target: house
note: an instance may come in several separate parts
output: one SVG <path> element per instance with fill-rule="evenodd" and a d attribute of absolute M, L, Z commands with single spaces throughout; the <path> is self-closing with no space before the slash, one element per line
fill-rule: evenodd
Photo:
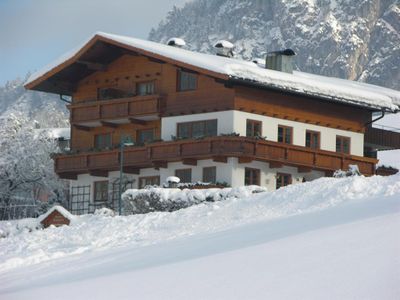
<path fill-rule="evenodd" d="M 369 142 L 365 132 L 371 127 L 373 114 L 395 113 L 399 111 L 400 92 L 368 84 L 292 71 L 291 60 L 295 52 L 289 50 L 269 53 L 265 61 L 243 61 L 232 57 L 231 44 L 224 41 L 217 43 L 217 55 L 203 54 L 183 49 L 184 43 L 179 39 L 166 45 L 133 38 L 98 32 L 84 44 L 43 70 L 33 74 L 26 84 L 25 88 L 73 97 L 69 105 L 71 129 L 70 152 L 57 155 L 55 159 L 55 170 L 61 178 L 71 179 L 72 213 L 83 213 L 105 205 L 115 207 L 119 197 L 120 167 L 123 168 L 122 186 L 139 188 L 152 184 L 161 184 L 168 176 L 175 175 L 183 182 L 224 182 L 231 186 L 262 185 L 272 190 L 293 183 L 297 183 L 331 175 L 336 169 L 347 169 L 349 165 L 357 165 L 361 173 L 372 176 L 375 172 L 376 152 L 381 146 L 376 140 Z M 128 135 L 135 145 L 126 145 L 122 142 Z M 400 143 L 389 144 L 382 147 L 400 148 Z M 395 133 L 384 131 L 385 135 L 390 136 Z"/>

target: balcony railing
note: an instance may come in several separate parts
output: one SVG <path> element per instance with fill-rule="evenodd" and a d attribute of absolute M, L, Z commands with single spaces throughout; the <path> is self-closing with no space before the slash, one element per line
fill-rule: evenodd
<path fill-rule="evenodd" d="M 125 119 L 134 118 L 152 115 L 159 115 L 161 108 L 161 97 L 158 95 L 150 95 L 146 96 L 136 96 L 127 98 L 108 100 L 103 100 L 80 103 L 72 104 L 69 107 L 71 114 L 71 122 L 77 124 L 96 121 L 106 120 Z"/>
<path fill-rule="evenodd" d="M 350 155 L 321 150 L 315 150 L 304 147 L 291 145 L 270 141 L 259 140 L 243 137 L 212 137 L 198 140 L 185 140 L 153 143 L 145 146 L 138 146 L 126 147 L 124 151 L 124 167 L 137 170 L 141 168 L 158 167 L 165 167 L 168 162 L 190 160 L 191 162 L 202 159 L 214 159 L 220 161 L 230 157 L 238 157 L 240 162 L 255 160 L 279 164 L 300 167 L 303 171 L 312 169 L 331 172 L 340 169 L 347 169 L 350 164 L 357 164 L 361 173 L 367 175 L 374 175 L 377 159 Z M 55 156 L 55 170 L 62 178 L 74 178 L 78 174 L 89 173 L 97 171 L 113 171 L 119 169 L 119 150 L 115 150 L 68 155 L 62 154 Z"/>
<path fill-rule="evenodd" d="M 365 144 L 370 146 L 379 150 L 385 150 L 400 149 L 400 129 L 391 127 L 386 127 L 382 126 L 381 128 L 370 127 L 366 128 L 365 137 Z"/>

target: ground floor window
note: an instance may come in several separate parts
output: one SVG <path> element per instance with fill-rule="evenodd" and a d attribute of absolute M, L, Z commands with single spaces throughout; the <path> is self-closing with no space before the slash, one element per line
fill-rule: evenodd
<path fill-rule="evenodd" d="M 245 168 L 245 185 L 260 185 L 260 170 L 258 169 L 249 168 Z"/>
<path fill-rule="evenodd" d="M 276 178 L 276 189 L 280 189 L 278 188 L 286 186 L 292 183 L 292 178 L 290 174 L 281 173 L 277 173 Z"/>
<path fill-rule="evenodd" d="M 203 170 L 203 176 L 202 181 L 208 183 L 216 183 L 216 167 L 204 167 Z"/>
<path fill-rule="evenodd" d="M 106 202 L 108 199 L 108 181 L 98 181 L 94 182 L 94 202 Z"/>
<path fill-rule="evenodd" d="M 152 185 L 160 185 L 160 177 L 158 176 L 150 176 L 146 177 L 139 177 L 139 189 L 141 189 L 145 187 L 145 186 Z"/>
<path fill-rule="evenodd" d="M 176 170 L 175 171 L 175 176 L 179 178 L 181 183 L 190 183 L 192 180 L 192 173 L 191 169 L 178 169 Z"/>

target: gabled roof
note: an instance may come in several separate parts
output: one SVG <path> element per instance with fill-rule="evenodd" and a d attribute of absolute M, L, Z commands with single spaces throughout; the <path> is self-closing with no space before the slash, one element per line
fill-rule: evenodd
<path fill-rule="evenodd" d="M 292 74 L 265 69 L 252 62 L 236 59 L 201 53 L 144 40 L 111 34 L 99 32 L 82 45 L 63 56 L 43 69 L 31 75 L 25 85 L 26 89 L 31 89 L 70 95 L 74 91 L 71 82 L 80 80 L 97 70 L 93 65 L 106 65 L 123 54 L 127 53 L 146 56 L 153 60 L 169 63 L 217 78 L 235 83 L 250 83 L 261 87 L 281 90 L 287 92 L 311 96 L 324 100 L 337 102 L 364 107 L 373 110 L 382 110 L 394 112 L 398 111 L 400 106 L 400 92 L 395 90 L 364 83 L 294 71 Z"/>

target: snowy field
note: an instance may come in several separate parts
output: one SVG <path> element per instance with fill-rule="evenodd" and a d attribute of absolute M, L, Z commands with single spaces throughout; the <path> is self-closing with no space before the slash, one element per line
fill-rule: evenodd
<path fill-rule="evenodd" d="M 154 213 L 126 217 L 84 216 L 75 218 L 70 226 L 29 231 L 23 225 L 32 226 L 32 220 L 0 223 L 0 235 L 8 236 L 0 239 L 0 299 L 36 299 L 50 297 L 56 299 L 347 299 L 400 299 L 400 174 L 389 177 L 357 177 L 340 179 L 326 178 L 278 190 L 237 199 L 202 204 L 170 213 Z"/>

